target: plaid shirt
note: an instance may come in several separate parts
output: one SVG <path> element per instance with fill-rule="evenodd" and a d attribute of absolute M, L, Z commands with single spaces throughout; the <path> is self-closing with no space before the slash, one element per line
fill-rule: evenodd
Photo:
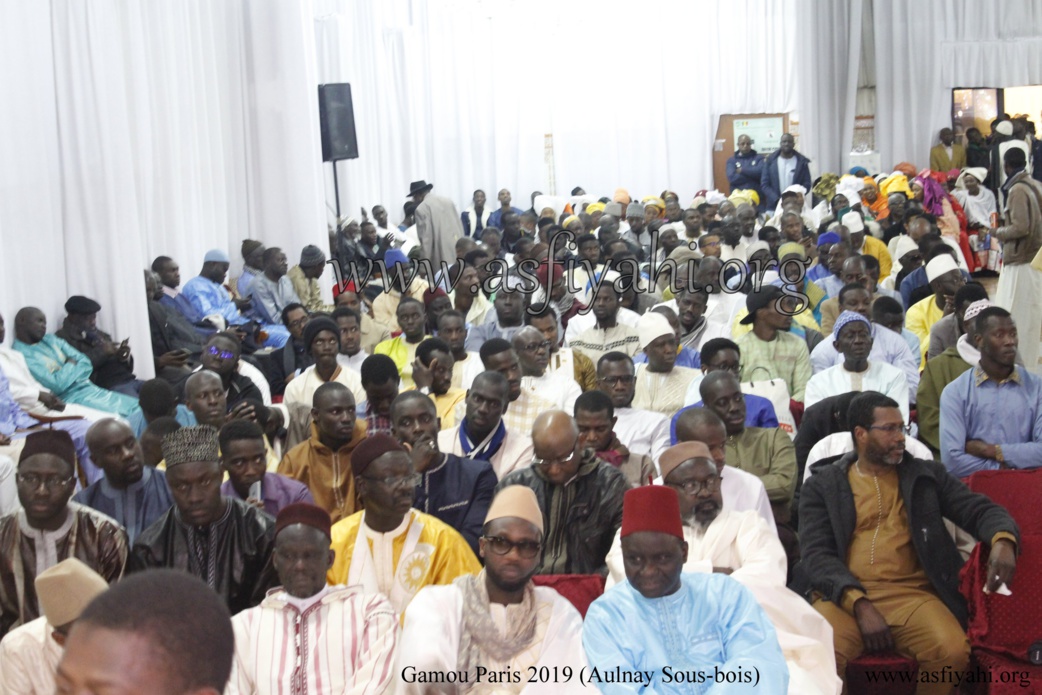
<path fill-rule="evenodd" d="M 367 427 L 367 436 L 371 436 L 378 433 L 388 434 L 392 434 L 391 421 L 389 417 L 376 413 L 371 406 L 367 406 L 365 416 Z"/>
<path fill-rule="evenodd" d="M 743 382 L 776 378 L 784 380 L 792 400 L 803 403 L 806 386 L 812 374 L 812 370 L 807 346 L 804 340 L 787 332 L 779 331 L 774 341 L 763 341 L 751 331 L 738 337 L 735 341 L 741 351 L 741 378 Z"/>
<path fill-rule="evenodd" d="M 558 409 L 557 405 L 540 397 L 522 389 L 521 394 L 517 400 L 509 403 L 503 418 L 507 431 L 527 437 L 531 436 L 534 421 L 540 413 Z"/>

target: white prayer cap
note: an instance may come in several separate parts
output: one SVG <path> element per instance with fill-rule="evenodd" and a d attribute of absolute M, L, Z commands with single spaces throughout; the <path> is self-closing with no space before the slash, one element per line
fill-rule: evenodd
<path fill-rule="evenodd" d="M 977 183 L 982 183 L 987 176 L 987 169 L 983 167 L 967 167 L 962 170 L 962 172 L 957 179 L 955 184 L 957 188 L 965 188 L 965 178 L 967 175 L 971 176 L 979 182 Z"/>
<path fill-rule="evenodd" d="M 864 220 L 860 212 L 853 210 L 843 215 L 841 219 L 841 224 L 851 233 L 863 232 L 865 229 L 865 225 Z"/>
<path fill-rule="evenodd" d="M 503 488 L 495 495 L 485 519 L 485 524 L 501 518 L 517 518 L 527 521 L 538 528 L 540 533 L 544 533 L 543 515 L 540 509 L 535 493 L 530 487 L 523 485 L 511 485 Z"/>
<path fill-rule="evenodd" d="M 645 348 L 655 340 L 663 336 L 675 336 L 675 333 L 667 318 L 660 313 L 650 311 L 640 316 L 637 324 L 637 328 L 641 347 Z"/>
<path fill-rule="evenodd" d="M 997 133 L 1007 136 L 1013 136 L 1013 127 L 1011 121 L 1006 120 L 1001 122 L 997 125 L 995 129 Z"/>
<path fill-rule="evenodd" d="M 807 189 L 801 185 L 795 184 L 788 187 L 782 191 L 783 195 L 790 192 L 805 196 L 807 192 Z"/>
<path fill-rule="evenodd" d="M 761 251 L 770 251 L 769 244 L 765 241 L 756 241 L 748 246 L 746 250 L 746 257 L 751 258 L 754 253 Z"/>
<path fill-rule="evenodd" d="M 64 626 L 78 619 L 81 613 L 94 598 L 108 589 L 108 583 L 86 564 L 75 558 L 68 558 L 40 573 L 35 580 L 35 586 L 41 610 L 51 627 Z"/>
<path fill-rule="evenodd" d="M 993 306 L 989 299 L 982 299 L 974 302 L 969 305 L 964 312 L 963 323 L 964 323 L 975 318 L 986 308 Z"/>
<path fill-rule="evenodd" d="M 901 235 L 898 239 L 895 251 L 896 260 L 900 260 L 905 255 L 910 252 L 918 250 L 918 246 L 910 236 L 906 235 Z"/>
<path fill-rule="evenodd" d="M 929 283 L 934 280 L 953 270 L 960 270 L 957 264 L 950 254 L 946 253 L 937 256 L 926 265 L 926 273 Z"/>
<path fill-rule="evenodd" d="M 714 190 L 708 191 L 706 195 L 706 202 L 711 205 L 719 205 L 726 201 L 727 197 L 717 190 L 715 188 Z"/>

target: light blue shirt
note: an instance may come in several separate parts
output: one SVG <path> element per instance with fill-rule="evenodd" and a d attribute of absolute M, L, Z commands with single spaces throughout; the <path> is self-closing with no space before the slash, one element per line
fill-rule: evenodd
<path fill-rule="evenodd" d="M 963 477 L 980 470 L 994 470 L 999 468 L 999 461 L 969 455 L 964 448 L 967 440 L 979 440 L 1000 446 L 1005 464 L 1014 468 L 1034 468 L 1042 466 L 1042 379 L 1018 366 L 1014 367 L 1011 377 L 1000 384 L 992 379 L 978 366 L 966 371 L 945 387 L 940 398 L 940 449 L 942 462 L 953 475 Z"/>
<path fill-rule="evenodd" d="M 613 587 L 592 603 L 584 621 L 583 642 L 589 664 L 587 676 L 601 678 L 589 681 L 607 695 L 630 693 L 726 693 L 730 695 L 785 695 L 788 690 L 789 673 L 774 628 L 751 593 L 736 580 L 721 574 L 684 573 L 679 591 L 659 599 L 646 599 L 626 581 Z M 643 683 L 607 683 L 617 672 L 632 674 L 643 672 Z M 702 683 L 678 682 L 678 674 L 689 676 L 697 670 L 709 679 Z M 713 677 L 717 672 L 739 682 L 717 684 Z"/>
<path fill-rule="evenodd" d="M 301 302 L 294 289 L 291 280 L 284 274 L 277 282 L 273 281 L 265 275 L 261 274 L 256 276 L 250 285 L 248 294 L 252 295 L 251 314 L 263 323 L 276 325 L 281 324 L 281 312 L 287 305 Z"/>
<path fill-rule="evenodd" d="M 134 433 L 134 436 L 139 438 L 146 429 L 148 424 L 142 411 L 137 409 L 127 420 L 128 424 Z M 196 426 L 198 423 L 193 413 L 183 404 L 177 404 L 174 416 L 177 422 L 181 424 L 183 427 Z"/>
<path fill-rule="evenodd" d="M 182 289 L 181 294 L 186 297 L 200 317 L 215 314 L 222 316 L 229 325 L 240 325 L 247 322 L 247 318 L 240 313 L 227 290 L 221 285 L 201 276 L 196 276 L 187 282 Z"/>
<path fill-rule="evenodd" d="M 787 159 L 779 155 L 776 160 L 777 164 L 779 179 L 779 192 L 783 192 L 787 188 L 795 183 L 794 178 L 796 166 L 799 159 L 794 155 Z"/>

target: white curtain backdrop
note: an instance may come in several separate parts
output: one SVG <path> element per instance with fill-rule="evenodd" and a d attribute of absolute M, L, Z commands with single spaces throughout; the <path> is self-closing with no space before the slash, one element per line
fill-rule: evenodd
<path fill-rule="evenodd" d="M 1042 0 L 1002 0 L 998 2 L 981 2 L 977 0 L 921 0 L 917 2 L 899 2 L 895 0 L 875 0 L 874 23 L 877 77 L 876 143 L 885 168 L 902 161 L 909 161 L 921 166 L 927 166 L 930 147 L 936 144 L 938 131 L 951 122 L 951 89 L 958 87 L 1003 87 L 1042 83 Z"/>
<path fill-rule="evenodd" d="M 531 190 L 550 192 L 550 173 L 544 157 L 544 136 L 552 133 L 556 194 L 565 196 L 575 185 L 606 196 L 622 185 L 635 197 L 674 188 L 685 200 L 712 182 L 712 144 L 720 114 L 792 111 L 797 103 L 799 27 L 792 3 L 745 0 L 723 3 L 645 2 L 638 8 L 627 2 L 447 1 L 314 0 L 319 82 L 351 82 L 361 158 L 339 163 L 341 201 L 345 214 L 356 214 L 361 205 L 385 204 L 396 223 L 411 180 L 433 181 L 436 191 L 465 205 L 476 187 L 485 189 L 491 201 L 500 187 L 511 189 L 516 205 L 527 209 Z M 333 201 L 331 166 L 326 166 L 328 200 Z"/>
<path fill-rule="evenodd" d="M 338 164 L 344 212 L 383 203 L 397 224 L 410 180 L 424 179 L 465 208 L 475 188 L 512 190 L 516 206 L 527 207 L 533 189 L 566 195 L 574 185 L 603 196 L 625 186 L 635 198 L 671 188 L 685 200 L 712 181 L 712 147 L 719 115 L 730 113 L 799 112 L 800 150 L 812 159 L 814 173 L 847 168 L 862 43 L 873 45 L 877 95 L 876 141 L 885 168 L 902 159 L 924 164 L 938 129 L 949 121 L 951 87 L 1042 83 L 1042 1 L 740 0 L 691 2 L 595 0 L 150 0 L 0 0 L 0 245 L 5 263 L 0 280 L 0 309 L 10 329 L 17 308 L 37 304 L 57 329 L 69 294 L 91 295 L 103 305 L 100 325 L 118 338 L 131 337 L 141 377 L 151 375 L 141 270 L 159 253 L 178 259 L 185 280 L 197 273 L 206 249 L 224 247 L 233 258 L 232 276 L 241 270 L 240 243 L 248 237 L 286 248 L 293 262 L 305 243 L 325 244 L 333 197 L 331 167 L 321 163 L 316 87 L 320 83 L 351 82 L 361 157 Z M 873 41 L 861 42 L 865 16 L 872 16 Z"/>
<path fill-rule="evenodd" d="M 0 307 L 11 334 L 14 314 L 21 306 L 37 305 L 47 313 L 51 330 L 60 326 L 66 296 L 85 293 L 103 304 L 99 325 L 119 339 L 130 336 L 139 376 L 151 376 L 150 343 L 141 272 L 157 254 L 171 255 L 181 263 L 183 282 L 198 273 L 204 251 L 215 246 L 229 250 L 235 275 L 241 267 L 238 249 L 243 237 L 289 248 L 291 257 L 306 243 L 327 244 L 319 146 L 312 9 L 309 2 L 174 0 L 143 3 L 108 0 L 0 1 L 0 84 L 6 105 L 0 112 L 0 233 L 6 269 L 0 282 Z"/>

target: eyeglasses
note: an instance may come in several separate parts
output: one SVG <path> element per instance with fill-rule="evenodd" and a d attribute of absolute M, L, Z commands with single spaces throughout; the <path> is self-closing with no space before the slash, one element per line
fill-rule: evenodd
<path fill-rule="evenodd" d="M 75 477 L 71 476 L 66 478 L 61 478 L 57 476 L 42 476 L 32 473 L 17 473 L 16 478 L 18 483 L 25 485 L 34 490 L 38 488 L 42 483 L 47 490 L 60 490 L 74 481 Z"/>
<path fill-rule="evenodd" d="M 302 317 L 288 322 L 287 327 L 291 329 L 298 328 L 305 326 L 309 322 L 310 317 L 306 315 Z"/>
<path fill-rule="evenodd" d="M 889 425 L 870 425 L 867 429 L 874 430 L 878 430 L 892 435 L 905 432 L 907 427 L 902 423 L 894 423 Z"/>
<path fill-rule="evenodd" d="M 556 465 L 563 466 L 568 465 L 575 461 L 575 460 L 578 455 L 575 445 L 573 443 L 573 449 L 571 454 L 566 458 L 555 458 L 551 459 L 537 458 L 533 458 L 532 465 L 539 468 L 548 469 Z"/>
<path fill-rule="evenodd" d="M 494 554 L 503 556 L 509 554 L 513 549 L 517 549 L 518 553 L 522 558 L 529 559 L 534 558 L 540 551 L 543 543 L 535 541 L 523 541 L 515 542 L 505 538 L 493 536 L 482 536 L 483 539 Z"/>
<path fill-rule="evenodd" d="M 422 481 L 422 476 L 416 473 L 404 476 L 390 476 L 382 478 L 377 478 L 362 476 L 366 480 L 380 483 L 390 488 L 415 487 Z"/>
<path fill-rule="evenodd" d="M 719 489 L 721 481 L 721 477 L 715 476 L 703 481 L 697 481 L 693 480 L 680 483 L 666 483 L 669 487 L 680 490 L 689 495 L 696 495 L 703 491 L 711 493 L 715 492 Z"/>
<path fill-rule="evenodd" d="M 635 379 L 635 375 L 624 375 L 626 376 L 606 377 L 599 377 L 598 380 L 608 386 L 615 386 L 620 384 L 627 385 L 634 383 Z"/>
<path fill-rule="evenodd" d="M 224 360 L 234 359 L 235 355 L 233 352 L 222 350 L 215 346 L 211 346 L 207 351 L 209 354 Z"/>
<path fill-rule="evenodd" d="M 532 343 L 520 346 L 520 350 L 527 352 L 542 350 L 549 350 L 553 344 L 550 341 L 544 340 L 545 341 Z"/>

